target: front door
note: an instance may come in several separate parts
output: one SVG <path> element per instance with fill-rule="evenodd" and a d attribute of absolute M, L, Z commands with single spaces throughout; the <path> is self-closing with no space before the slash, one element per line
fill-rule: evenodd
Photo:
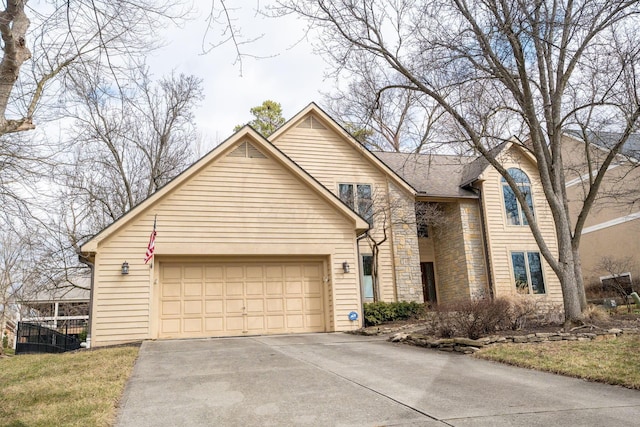
<path fill-rule="evenodd" d="M 437 302 L 435 281 L 434 264 L 433 262 L 420 262 L 423 288 L 424 302 L 435 303 Z"/>

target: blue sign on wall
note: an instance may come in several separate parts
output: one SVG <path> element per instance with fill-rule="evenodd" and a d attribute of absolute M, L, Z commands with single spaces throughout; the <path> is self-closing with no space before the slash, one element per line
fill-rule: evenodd
<path fill-rule="evenodd" d="M 351 311 L 348 316 L 350 321 L 356 321 L 358 318 L 358 313 L 354 311 Z"/>

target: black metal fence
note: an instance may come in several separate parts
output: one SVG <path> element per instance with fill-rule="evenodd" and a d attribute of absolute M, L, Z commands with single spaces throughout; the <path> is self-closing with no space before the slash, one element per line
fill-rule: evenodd
<path fill-rule="evenodd" d="M 29 322 L 18 322 L 16 350 L 16 354 L 37 353 L 59 353 L 79 349 L 81 341 L 78 336 L 85 330 L 87 321 L 85 320 L 65 320 L 58 328 L 54 328 L 49 325 Z"/>

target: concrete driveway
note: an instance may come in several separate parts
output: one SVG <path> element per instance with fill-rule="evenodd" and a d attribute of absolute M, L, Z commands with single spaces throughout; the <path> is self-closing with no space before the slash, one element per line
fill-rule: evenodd
<path fill-rule="evenodd" d="M 297 335 L 145 342 L 124 395 L 118 418 L 117 426 L 492 426 L 637 426 L 640 419 L 640 391 L 636 391 L 482 361 L 467 356 L 389 343 L 380 338 L 338 334 Z"/>

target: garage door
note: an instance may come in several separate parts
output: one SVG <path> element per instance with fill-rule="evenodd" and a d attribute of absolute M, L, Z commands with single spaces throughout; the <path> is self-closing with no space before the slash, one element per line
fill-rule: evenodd
<path fill-rule="evenodd" d="M 324 295 L 322 262 L 287 262 L 283 263 L 253 262 L 249 263 L 160 263 L 159 328 L 158 334 L 160 338 L 176 338 L 314 332 L 325 332 L 324 311 Z"/>

